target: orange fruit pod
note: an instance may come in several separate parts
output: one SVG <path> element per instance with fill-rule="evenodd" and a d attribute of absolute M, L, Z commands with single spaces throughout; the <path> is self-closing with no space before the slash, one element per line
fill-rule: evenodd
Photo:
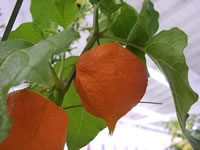
<path fill-rule="evenodd" d="M 66 135 L 68 122 L 68 117 L 66 112 L 61 108 L 57 106 L 48 99 L 43 97 L 40 95 L 31 91 L 25 90 L 21 90 L 23 91 L 16 92 L 8 95 L 7 105 L 8 111 L 10 115 L 13 120 L 13 125 L 10 132 L 9 136 L 0 144 L 0 150 L 63 150 L 66 139 Z"/>
<path fill-rule="evenodd" d="M 128 50 L 124 48 L 119 44 L 115 43 L 107 43 L 95 47 L 81 55 L 78 60 L 76 66 L 75 87 L 80 97 L 82 105 L 88 112 L 97 117 L 103 118 L 106 122 L 109 129 L 109 133 L 112 134 L 115 128 L 117 121 L 136 105 L 137 105 L 143 96 L 146 90 L 148 79 L 148 74 L 146 70 L 145 66 L 139 58 L 134 54 Z"/>

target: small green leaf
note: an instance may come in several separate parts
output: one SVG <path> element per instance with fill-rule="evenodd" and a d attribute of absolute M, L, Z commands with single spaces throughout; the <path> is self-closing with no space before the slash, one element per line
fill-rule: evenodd
<path fill-rule="evenodd" d="M 40 26 L 42 29 L 49 28 L 50 26 L 51 21 L 50 19 L 50 15 L 52 7 L 52 5 L 54 1 L 52 0 L 31 0 L 31 5 L 30 9 L 32 16 L 33 22 Z"/>
<path fill-rule="evenodd" d="M 132 29 L 129 35 L 128 40 L 129 41 L 141 46 L 144 46 L 145 42 L 151 38 L 156 32 L 158 30 L 159 22 L 158 24 L 159 13 L 155 10 L 152 2 L 150 1 L 152 0 L 144 0 L 143 5 L 141 11 L 139 15 L 139 17 L 135 25 Z M 142 60 L 145 65 L 146 63 L 145 54 L 139 50 L 128 46 L 127 48 L 131 50 L 133 52 Z"/>
<path fill-rule="evenodd" d="M 165 75 L 170 85 L 171 90 L 174 100 L 178 121 L 184 135 L 192 146 L 194 150 L 199 150 L 200 146 L 200 140 L 193 137 L 189 131 L 185 128 L 186 124 L 186 119 L 189 117 L 188 112 L 191 106 L 198 100 L 198 96 L 192 89 L 189 84 L 188 79 L 188 67 L 186 63 L 183 51 L 184 49 L 187 45 L 187 37 L 185 33 L 179 29 L 177 28 L 173 28 L 170 30 L 161 32 L 151 39 L 147 44 L 146 49 L 147 53 L 155 63 Z"/>
<path fill-rule="evenodd" d="M 113 0 L 100 0 L 100 3 L 99 1 L 101 11 L 106 15 L 109 16 L 120 8 L 122 6 L 120 4 L 116 4 Z"/>
<path fill-rule="evenodd" d="M 14 31 L 12 31 L 9 37 L 9 40 L 23 40 L 27 41 L 31 43 L 36 43 L 40 41 L 45 39 L 44 35 L 43 37 L 43 33 L 42 31 L 35 23 L 29 22 L 27 23 L 22 24 Z"/>
<path fill-rule="evenodd" d="M 55 2 L 52 6 L 51 16 L 51 20 L 56 22 L 64 28 L 64 29 L 68 27 L 76 18 L 78 11 L 78 7 L 76 5 L 74 0 L 59 0 Z"/>
<path fill-rule="evenodd" d="M 158 30 L 159 22 L 158 24 L 159 13 L 155 10 L 152 2 L 150 1 L 152 0 L 144 0 L 144 1 L 141 12 L 140 11 L 139 17 L 136 24 L 135 25 L 132 29 L 129 35 L 128 41 L 133 42 L 140 45 L 144 45 L 144 41 L 145 42 L 151 38 L 156 32 Z"/>
<path fill-rule="evenodd" d="M 78 150 L 89 143 L 91 141 L 96 137 L 98 133 L 106 127 L 105 121 L 103 119 L 95 117 L 87 112 L 83 107 L 78 107 L 74 108 L 71 108 L 66 110 L 68 114 L 69 118 L 69 121 L 67 135 L 67 140 L 68 150 Z M 63 107 L 67 107 L 71 106 L 80 105 L 80 99 L 74 87 L 73 83 L 72 83 L 69 89 L 69 90 L 65 96 L 63 105 L 61 106 Z"/>
<path fill-rule="evenodd" d="M 11 123 L 8 117 L 6 110 L 6 100 L 8 91 L 10 87 L 17 85 L 24 81 L 28 81 L 33 83 L 37 83 L 47 87 L 52 86 L 52 81 L 49 75 L 48 65 L 49 57 L 50 55 L 59 53 L 66 50 L 71 44 L 75 39 L 79 38 L 79 34 L 72 28 L 68 28 L 68 29 L 58 34 L 40 42 L 32 46 L 28 42 L 22 41 L 15 41 L 10 41 L 0 42 L 0 55 L 5 57 L 1 57 L 0 74 L 0 132 L 0 141 L 2 141 L 8 134 L 10 127 Z"/>
<path fill-rule="evenodd" d="M 112 15 L 111 27 L 110 29 L 115 36 L 122 38 L 127 39 L 132 28 L 135 24 L 137 20 L 138 16 L 138 14 L 136 10 L 128 4 L 124 3 L 123 6 L 120 7 L 119 10 Z"/>

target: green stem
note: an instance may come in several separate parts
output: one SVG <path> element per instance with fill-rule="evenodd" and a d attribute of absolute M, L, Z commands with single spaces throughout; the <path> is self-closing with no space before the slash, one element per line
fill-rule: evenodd
<path fill-rule="evenodd" d="M 161 105 L 163 103 L 154 102 L 142 101 L 138 102 L 140 103 L 151 104 L 157 104 Z"/>
<path fill-rule="evenodd" d="M 62 109 L 69 109 L 73 108 L 82 107 L 82 105 L 76 105 L 72 106 L 69 106 Z"/>
<path fill-rule="evenodd" d="M 62 82 L 61 82 L 56 74 L 56 72 L 55 72 L 53 67 L 52 67 L 50 63 L 49 64 L 50 72 L 52 76 L 55 83 L 55 88 L 59 90 L 63 90 L 63 86 Z"/>
<path fill-rule="evenodd" d="M 48 95 L 48 98 L 50 98 L 55 88 L 55 87 L 54 85 L 51 89 L 50 87 L 50 91 Z"/>
<path fill-rule="evenodd" d="M 75 64 L 71 70 L 68 75 L 63 82 L 64 90 L 65 94 L 67 92 L 74 77 L 76 72 L 76 67 Z M 83 53 L 88 50 L 92 48 L 93 45 L 98 38 L 98 36 L 94 34 L 93 34 L 91 38 L 87 44 L 82 52 Z"/>
<path fill-rule="evenodd" d="M 100 34 L 100 38 L 107 39 L 119 42 L 130 46 L 134 48 L 136 48 L 144 52 L 145 54 L 146 52 L 147 51 L 143 48 L 135 44 L 121 38 L 116 37 L 108 35 Z"/>
<path fill-rule="evenodd" d="M 98 17 L 99 5 L 94 5 L 94 9 L 93 22 L 94 34 L 99 34 L 99 30 Z"/>
<path fill-rule="evenodd" d="M 55 102 L 57 106 L 61 106 L 64 98 L 65 93 L 64 90 L 57 90 L 57 92 Z"/>
<path fill-rule="evenodd" d="M 96 5 L 94 7 L 93 23 L 93 27 L 94 29 L 91 37 L 87 44 L 83 50 L 81 54 L 82 54 L 86 51 L 92 48 L 92 47 L 97 39 L 98 39 L 99 35 L 98 17 L 98 11 L 99 7 L 100 6 Z M 64 88 L 64 89 L 65 94 L 68 90 L 74 77 L 76 72 L 76 69 L 75 64 L 72 69 L 68 75 L 63 82 Z"/>
<path fill-rule="evenodd" d="M 7 40 L 12 29 L 12 28 L 17 16 L 22 4 L 23 0 L 17 0 L 17 1 L 14 8 L 8 23 L 2 38 L 2 41 L 6 41 Z"/>
<path fill-rule="evenodd" d="M 62 109 L 69 109 L 73 108 L 82 107 L 82 105 L 76 105 L 72 106 L 65 107 Z M 139 103 L 153 104 L 163 104 L 161 103 L 153 102 L 141 101 Z"/>
<path fill-rule="evenodd" d="M 66 56 L 64 51 L 62 58 L 61 66 L 60 67 L 58 75 L 58 77 L 62 82 L 62 77 L 64 69 L 65 60 L 65 56 Z"/>

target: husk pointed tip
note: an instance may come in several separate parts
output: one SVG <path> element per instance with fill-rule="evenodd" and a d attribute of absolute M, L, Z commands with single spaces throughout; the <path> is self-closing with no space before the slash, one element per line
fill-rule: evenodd
<path fill-rule="evenodd" d="M 109 135 L 112 136 L 113 134 L 116 126 L 116 122 L 118 121 L 108 120 L 110 121 L 106 121 L 107 127 L 108 125 Z"/>

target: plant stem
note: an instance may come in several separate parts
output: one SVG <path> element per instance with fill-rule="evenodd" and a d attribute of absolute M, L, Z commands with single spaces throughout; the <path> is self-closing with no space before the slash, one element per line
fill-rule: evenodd
<path fill-rule="evenodd" d="M 50 63 L 49 62 L 50 72 L 54 80 L 55 84 L 55 88 L 59 90 L 63 90 L 63 86 L 62 82 L 61 82 L 56 74 L 56 72 L 55 72 L 53 67 L 52 67 Z"/>
<path fill-rule="evenodd" d="M 61 65 L 59 69 L 58 77 L 62 82 L 62 77 L 64 69 L 65 60 L 65 56 L 66 56 L 64 51 L 62 58 L 62 60 Z"/>
<path fill-rule="evenodd" d="M 99 34 L 99 30 L 98 17 L 99 5 L 94 5 L 94 9 L 93 22 L 94 34 Z"/>
<path fill-rule="evenodd" d="M 17 0 L 17 1 L 14 8 L 8 23 L 6 27 L 5 31 L 2 38 L 2 41 L 6 41 L 7 40 L 12 29 L 12 28 L 17 16 L 22 4 L 23 0 Z"/>
<path fill-rule="evenodd" d="M 76 72 L 76 67 L 75 64 L 71 70 L 68 75 L 63 82 L 64 90 L 65 94 L 67 92 L 74 77 Z M 93 34 L 93 35 L 82 52 L 83 53 L 91 48 L 97 39 L 99 37 L 97 35 Z"/>
<path fill-rule="evenodd" d="M 50 90 L 49 95 L 48 93 L 48 98 L 50 98 L 55 88 L 55 86 L 53 86 Z"/>
<path fill-rule="evenodd" d="M 157 104 L 161 105 L 163 103 L 154 102 L 142 101 L 138 102 L 140 103 L 153 104 Z"/>
<path fill-rule="evenodd" d="M 69 106 L 62 109 L 69 109 L 73 108 L 82 107 L 82 105 L 76 105 L 72 106 Z"/>
<path fill-rule="evenodd" d="M 97 39 L 98 39 L 99 35 L 98 17 L 98 11 L 99 7 L 100 6 L 96 5 L 94 7 L 93 23 L 93 27 L 94 29 L 91 37 L 87 44 L 83 50 L 81 54 L 82 54 L 86 51 L 92 48 L 92 47 Z M 68 90 L 74 77 L 76 72 L 76 69 L 75 64 L 70 72 L 63 82 L 64 88 L 64 92 L 65 94 Z"/>
<path fill-rule="evenodd" d="M 69 109 L 73 108 L 82 107 L 82 105 L 76 105 L 72 106 L 65 107 L 62 109 Z M 153 102 L 141 101 L 139 103 L 153 104 L 163 104 L 161 103 Z"/>
<path fill-rule="evenodd" d="M 121 38 L 116 37 L 108 35 L 102 34 L 100 34 L 100 38 L 107 39 L 119 42 L 130 46 L 138 49 L 144 52 L 145 53 L 147 53 L 145 49 L 135 44 Z"/>

